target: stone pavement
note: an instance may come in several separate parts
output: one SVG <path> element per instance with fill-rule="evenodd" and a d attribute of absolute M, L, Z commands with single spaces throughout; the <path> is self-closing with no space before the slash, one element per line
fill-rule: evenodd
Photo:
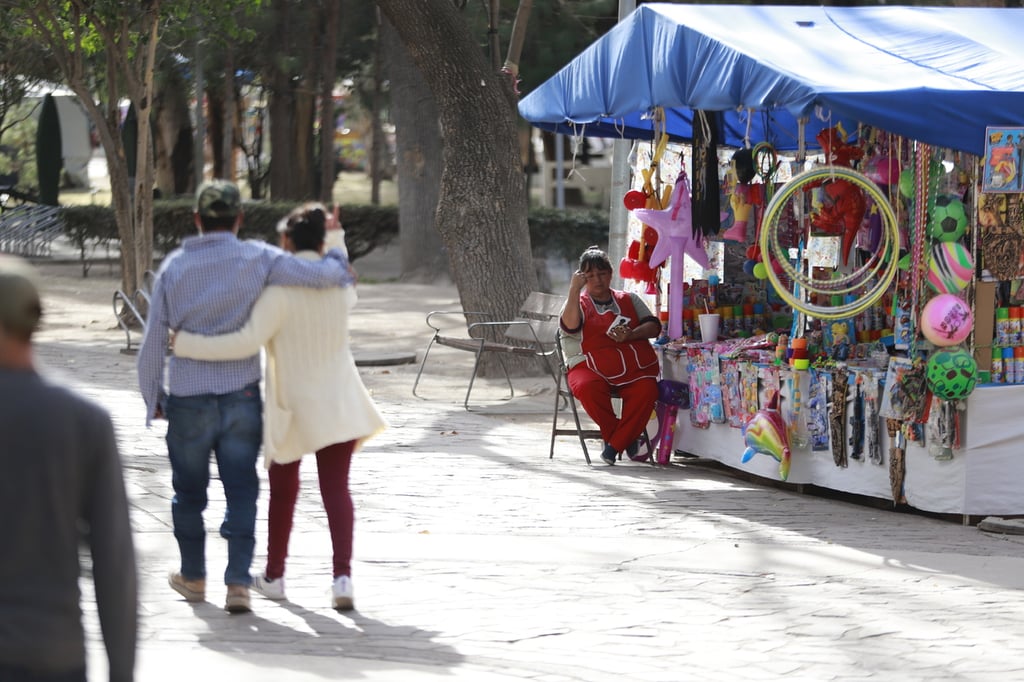
<path fill-rule="evenodd" d="M 352 482 L 357 512 L 354 577 L 358 611 L 344 616 L 329 608 L 330 550 L 312 462 L 305 464 L 287 577 L 290 601 L 278 604 L 255 595 L 252 615 L 229 616 L 222 610 L 223 588 L 212 578 L 207 603 L 191 607 L 166 586 L 165 577 L 178 558 L 170 521 L 170 479 L 161 426 L 146 430 L 132 356 L 122 355 L 123 335 L 114 327 L 110 299 L 115 283 L 103 265 L 83 281 L 73 266 L 45 266 L 47 315 L 37 353 L 46 370 L 103 404 L 114 416 L 124 460 L 141 570 L 141 614 L 138 680 L 424 680 L 568 682 L 714 680 L 1024 680 L 1024 537 L 988 534 L 951 522 L 830 500 L 740 480 L 717 468 L 678 464 L 662 469 L 643 464 L 587 467 L 573 439 L 559 439 L 553 461 L 547 458 L 553 392 L 549 379 L 517 379 L 522 396 L 503 403 L 500 383 L 485 380 L 473 394 L 484 406 L 468 414 L 460 405 L 473 358 L 465 353 L 438 348 L 420 386 L 428 400 L 410 395 L 417 365 L 365 368 L 361 372 L 392 427 L 354 459 Z M 422 351 L 429 337 L 422 319 L 427 310 L 458 307 L 454 287 L 371 282 L 360 286 L 360 303 L 352 324 L 356 351 Z M 211 486 L 208 571 L 214 579 L 224 569 L 225 549 L 215 531 L 224 505 L 216 480 Z M 90 680 L 104 680 L 104 662 L 89 584 L 85 582 L 86 622 L 90 637 Z M 255 571 L 262 568 L 266 495 L 261 496 Z"/>

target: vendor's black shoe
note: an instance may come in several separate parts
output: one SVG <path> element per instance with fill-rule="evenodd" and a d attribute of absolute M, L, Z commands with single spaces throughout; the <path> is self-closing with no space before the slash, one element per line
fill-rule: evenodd
<path fill-rule="evenodd" d="M 639 452 L 640 441 L 637 439 L 629 444 L 626 449 L 626 454 L 631 460 L 634 459 Z"/>
<path fill-rule="evenodd" d="M 610 466 L 614 465 L 616 461 L 618 454 L 616 450 L 610 445 L 606 445 L 602 451 L 601 456 L 602 460 Z"/>

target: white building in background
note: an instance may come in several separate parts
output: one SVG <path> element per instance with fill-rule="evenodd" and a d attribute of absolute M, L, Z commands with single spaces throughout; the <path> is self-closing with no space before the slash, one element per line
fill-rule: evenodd
<path fill-rule="evenodd" d="M 46 94 L 53 94 L 56 103 L 61 130 L 62 152 L 65 173 L 72 185 L 84 188 L 90 188 L 88 168 L 92 156 L 91 125 L 87 114 L 75 94 L 63 87 L 51 84 L 43 84 L 29 93 L 25 100 L 31 103 L 40 102 Z M 36 106 L 33 111 L 33 119 L 38 121 L 40 107 Z"/>

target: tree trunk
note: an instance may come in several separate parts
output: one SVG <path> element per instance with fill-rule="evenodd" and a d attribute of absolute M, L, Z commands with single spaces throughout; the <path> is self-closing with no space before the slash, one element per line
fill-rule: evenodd
<path fill-rule="evenodd" d="M 294 85 L 291 73 L 285 69 L 286 64 L 275 62 L 268 79 L 269 92 L 268 105 L 270 124 L 270 144 L 269 181 L 271 198 L 275 200 L 288 199 L 294 197 L 294 161 L 291 148 L 294 123 Z M 274 24 L 277 28 L 278 45 L 288 45 L 292 39 L 292 8 L 288 0 L 273 0 L 271 10 L 274 17 Z"/>
<path fill-rule="evenodd" d="M 208 140 L 212 159 L 212 177 L 226 179 L 223 149 L 224 130 L 225 122 L 225 106 L 222 87 L 219 87 L 217 82 L 211 79 L 206 81 L 207 86 L 205 92 L 207 115 L 206 119 Z"/>
<path fill-rule="evenodd" d="M 371 205 L 380 205 L 380 188 L 383 177 L 384 144 L 385 144 L 382 121 L 382 63 L 383 56 L 382 43 L 380 37 L 380 22 L 378 22 L 378 33 L 373 52 L 371 110 L 371 141 L 368 167 L 371 180 Z M 394 40 L 400 47 L 400 41 Z"/>
<path fill-rule="evenodd" d="M 237 176 L 234 151 L 235 147 L 235 124 L 237 109 L 237 100 L 235 90 L 235 73 L 234 52 L 230 42 L 225 48 L 225 59 L 223 97 L 223 110 L 221 152 L 223 167 L 223 173 L 222 177 L 234 182 Z"/>
<path fill-rule="evenodd" d="M 435 223 L 442 168 L 442 143 L 437 108 L 430 90 L 390 22 L 382 18 L 379 34 L 386 73 L 390 81 L 391 115 L 395 128 L 398 161 L 397 168 L 400 238 L 401 279 L 409 281 L 434 281 L 437 277 L 449 274 L 448 257 Z"/>
<path fill-rule="evenodd" d="M 448 250 L 463 309 L 491 311 L 501 319 L 514 319 L 520 304 L 537 285 L 530 247 L 524 177 L 517 142 L 513 91 L 508 78 L 492 70 L 451 0 L 378 0 L 378 4 L 395 28 L 434 95 L 437 104 L 444 143 L 442 176 L 436 223 Z M 484 370 L 491 374 L 497 367 L 496 359 Z"/>
<path fill-rule="evenodd" d="M 336 78 L 336 64 L 337 36 L 340 10 L 339 5 L 341 0 L 326 0 L 324 23 L 324 45 L 321 66 L 320 118 L 319 183 L 319 200 L 326 204 L 332 202 L 335 173 L 334 133 L 335 129 L 335 112 L 333 95 Z"/>
<path fill-rule="evenodd" d="M 190 189 L 192 149 L 191 141 L 192 131 L 184 82 L 177 78 L 165 79 L 154 96 L 154 108 L 153 121 L 155 184 L 163 198 L 188 193 Z"/>

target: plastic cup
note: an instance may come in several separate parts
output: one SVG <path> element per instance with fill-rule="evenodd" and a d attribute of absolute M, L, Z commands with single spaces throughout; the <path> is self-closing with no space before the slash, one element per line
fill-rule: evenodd
<path fill-rule="evenodd" d="M 706 343 L 717 341 L 719 332 L 720 318 L 720 314 L 705 314 L 699 314 L 699 324 L 701 332 L 702 341 Z"/>

